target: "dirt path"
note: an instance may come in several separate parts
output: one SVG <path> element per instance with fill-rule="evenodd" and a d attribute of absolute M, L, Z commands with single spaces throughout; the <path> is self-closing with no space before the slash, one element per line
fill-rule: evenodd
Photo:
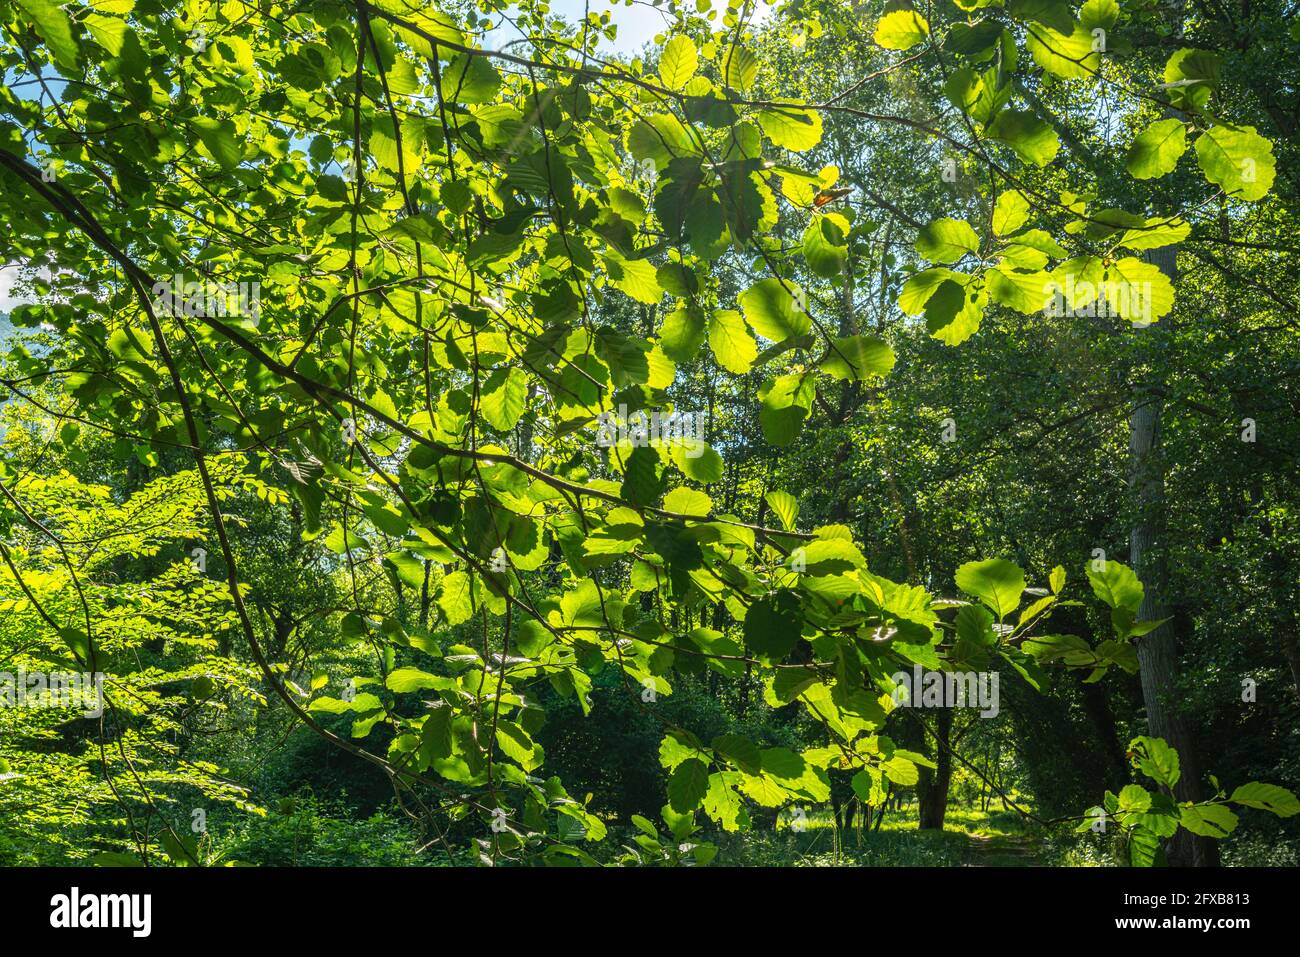
<path fill-rule="evenodd" d="M 962 866 L 979 867 L 1020 867 L 1041 865 L 1038 855 L 1036 842 L 1030 838 L 1012 835 L 1003 835 L 988 837 L 969 835 L 967 849 L 963 855 Z"/>

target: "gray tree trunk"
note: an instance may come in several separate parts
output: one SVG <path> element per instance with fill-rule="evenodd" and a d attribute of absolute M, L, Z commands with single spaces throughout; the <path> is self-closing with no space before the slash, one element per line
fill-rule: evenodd
<path fill-rule="evenodd" d="M 1130 430 L 1130 489 L 1137 512 L 1130 536 L 1130 563 L 1146 589 L 1139 617 L 1140 621 L 1170 617 L 1166 602 L 1167 570 L 1160 545 L 1165 526 L 1164 466 L 1160 453 L 1162 402 L 1158 395 L 1161 363 L 1157 356 L 1150 382 L 1134 382 Z M 1175 701 L 1178 666 L 1177 643 L 1172 623 L 1167 622 L 1136 641 L 1142 692 L 1150 736 L 1162 738 L 1179 753 L 1182 774 L 1173 791 L 1178 801 L 1194 801 L 1202 799 L 1199 768 L 1191 733 Z M 1165 847 L 1169 863 L 1174 866 L 1217 866 L 1219 862 L 1217 842 L 1180 829 Z M 1151 251 L 1148 259 L 1173 281 L 1177 280 L 1176 246 Z M 1147 339 L 1164 334 L 1150 327 L 1134 333 Z"/>

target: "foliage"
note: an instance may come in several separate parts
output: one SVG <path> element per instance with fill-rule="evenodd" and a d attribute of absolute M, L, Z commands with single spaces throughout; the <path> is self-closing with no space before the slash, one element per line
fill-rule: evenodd
<path fill-rule="evenodd" d="M 1167 623 L 1142 611 L 1153 578 L 1105 557 L 1075 580 L 1080 543 L 951 536 L 940 500 L 918 565 L 897 478 L 929 507 L 933 442 L 900 447 L 895 420 L 928 412 L 918 383 L 1006 329 L 1022 331 L 1018 353 L 1095 338 L 1097 356 L 1145 381 L 1162 362 L 1133 324 L 1170 326 L 1185 306 L 1162 255 L 1273 246 L 1294 191 L 1278 196 L 1296 131 L 1239 91 L 1242 61 L 1161 34 L 1162 7 L 1140 0 L 926 7 L 793 0 L 756 28 L 753 5 L 663 4 L 665 31 L 640 57 L 608 57 L 609 15 L 589 12 L 576 31 L 533 0 L 515 5 L 520 44 L 486 45 L 506 5 L 322 0 L 297 5 L 109 0 L 71 9 L 47 0 L 0 0 L 0 186 L 6 195 L 0 256 L 27 264 L 37 301 L 17 308 L 5 367 L 4 384 L 32 420 L 33 438 L 7 437 L 3 651 L 24 663 L 107 671 L 112 717 L 48 760 L 64 769 L 33 786 L 28 766 L 69 715 L 23 713 L 1 793 L 39 788 L 26 829 L 91 828 L 68 857 L 105 849 L 185 859 L 182 792 L 256 809 L 245 789 L 179 743 L 226 714 L 261 741 L 305 729 L 383 775 L 403 809 L 483 863 L 594 863 L 614 813 L 637 830 L 618 863 L 709 863 L 717 849 L 703 832 L 735 833 L 791 804 L 829 802 L 834 774 L 869 808 L 944 771 L 897 711 L 895 671 L 1008 671 L 1041 692 L 1048 668 L 1077 669 L 1089 685 L 1139 672 L 1138 642 Z M 1209 801 L 1173 803 L 1178 754 L 1146 735 L 1129 750 L 1159 793 L 1131 784 L 1105 799 L 1136 864 L 1152 864 L 1177 828 L 1221 838 L 1236 824 L 1227 802 L 1289 816 L 1296 799 L 1279 785 L 1246 783 Z M 553 773 L 548 713 L 620 714 L 643 777 L 662 792 L 623 800 Z M 881 187 L 862 160 L 892 141 L 888 162 L 954 172 Z M 814 477 L 874 456 L 889 498 Z M 727 689 L 738 718 L 665 704 L 705 682 Z M 968 415 L 997 426 L 988 365 L 977 368 Z M 1106 636 L 1056 632 L 1056 622 L 1101 602 Z M 649 434 L 664 413 L 698 415 L 700 434 Z M 165 547 L 197 542 L 212 567 L 160 562 Z M 144 470 L 113 488 L 70 471 L 113 471 L 132 458 Z M 961 509 L 962 526 L 998 522 L 997 506 Z M 876 323 L 857 311 L 856 283 L 874 293 Z M 1209 46 L 1223 26 L 1196 21 Z"/>

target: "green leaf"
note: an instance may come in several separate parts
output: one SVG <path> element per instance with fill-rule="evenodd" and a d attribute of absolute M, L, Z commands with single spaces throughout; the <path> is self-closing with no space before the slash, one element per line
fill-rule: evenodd
<path fill-rule="evenodd" d="M 711 746 L 714 751 L 729 760 L 747 774 L 756 775 L 761 772 L 761 754 L 759 748 L 746 738 L 733 734 L 725 734 L 712 739 Z"/>
<path fill-rule="evenodd" d="M 795 373 L 767 380 L 759 391 L 760 408 L 759 415 L 761 428 L 767 441 L 777 446 L 788 446 L 798 434 L 804 421 L 810 413 L 815 394 L 815 383 L 813 377 L 806 374 Z"/>
<path fill-rule="evenodd" d="M 1196 140 L 1195 149 L 1199 163 L 1208 180 L 1223 188 L 1228 194 L 1243 200 L 1252 201 L 1262 199 L 1272 186 L 1276 170 L 1272 143 L 1256 133 L 1254 127 L 1219 125 L 1205 132 Z"/>
<path fill-rule="evenodd" d="M 1010 243 L 1001 250 L 1002 256 L 999 265 L 1008 267 L 1013 270 L 1032 272 L 1041 270 L 1048 262 L 1048 255 L 1035 247 L 1019 243 Z"/>
<path fill-rule="evenodd" d="M 854 775 L 850 782 L 852 789 L 862 803 L 868 806 L 877 806 L 883 803 L 886 797 L 883 775 L 879 769 L 872 767 L 868 767 Z"/>
<path fill-rule="evenodd" d="M 455 713 L 453 709 L 439 701 L 437 706 L 432 708 L 421 730 L 420 752 L 424 760 L 428 763 L 450 757 L 453 751 L 453 720 Z"/>
<path fill-rule="evenodd" d="M 1090 30 L 1100 28 L 1106 30 L 1111 29 L 1119 19 L 1120 11 L 1118 0 L 1087 0 L 1079 10 L 1079 21 Z"/>
<path fill-rule="evenodd" d="M 438 605 L 445 615 L 449 626 L 463 623 L 472 617 L 477 607 L 472 580 L 465 571 L 456 571 L 444 578 L 442 591 L 438 599 Z"/>
<path fill-rule="evenodd" d="M 767 493 L 764 497 L 766 502 L 776 515 L 781 523 L 782 527 L 788 531 L 794 531 L 799 509 L 798 503 L 794 496 L 781 490 L 774 490 Z"/>
<path fill-rule="evenodd" d="M 236 138 L 236 127 L 231 120 L 219 120 L 207 117 L 197 117 L 190 121 L 201 141 L 213 159 L 225 170 L 229 171 L 238 165 L 243 155 L 243 151 Z"/>
<path fill-rule="evenodd" d="M 784 782 L 798 782 L 805 776 L 807 765 L 802 756 L 785 747 L 762 748 L 761 755 L 762 767 L 764 772 Z"/>
<path fill-rule="evenodd" d="M 978 332 L 988 297 L 986 289 L 982 286 L 976 290 L 973 298 L 968 298 L 968 290 L 956 281 L 945 280 L 931 296 L 925 306 L 926 327 L 933 337 L 951 346 L 959 345 Z"/>
<path fill-rule="evenodd" d="M 498 431 L 508 431 L 514 428 L 523 412 L 527 400 L 528 384 L 527 377 L 520 369 L 512 368 L 496 368 L 482 385 L 480 397 L 480 410 L 489 424 Z"/>
<path fill-rule="evenodd" d="M 986 121 L 988 117 L 984 112 L 984 105 L 988 102 L 986 98 L 988 94 L 983 78 L 971 67 L 962 67 L 952 72 L 944 85 L 944 93 L 951 103 L 962 112 L 978 120 Z"/>
<path fill-rule="evenodd" d="M 1218 86 L 1222 72 L 1222 60 L 1217 54 L 1207 51 L 1183 48 L 1171 55 L 1165 65 L 1163 76 L 1165 82 L 1179 92 L 1203 87 L 1206 92 Z M 1193 98 L 1192 102 L 1197 105 L 1203 105 L 1206 98 L 1202 97 Z"/>
<path fill-rule="evenodd" d="M 1044 310 L 1052 300 L 1053 278 L 1043 271 L 1021 272 L 1000 266 L 986 273 L 988 288 L 992 298 L 1002 304 L 1028 315 Z"/>
<path fill-rule="evenodd" d="M 676 35 L 665 44 L 659 64 L 658 72 L 664 86 L 671 90 L 681 90 L 695 74 L 698 66 L 698 57 L 696 47 L 691 39 L 684 35 Z"/>
<path fill-rule="evenodd" d="M 725 471 L 725 465 L 719 453 L 701 440 L 693 442 L 688 441 L 675 443 L 671 447 L 671 455 L 674 463 L 688 478 L 704 484 L 720 481 Z"/>
<path fill-rule="evenodd" d="M 1180 243 L 1190 235 L 1191 228 L 1189 223 L 1181 218 L 1156 218 L 1147 219 L 1143 226 L 1126 230 L 1121 240 L 1121 245 L 1134 250 L 1152 249 Z"/>
<path fill-rule="evenodd" d="M 109 14 L 124 15 L 130 13 L 134 10 L 136 0 L 91 0 L 90 5 L 102 13 Z"/>
<path fill-rule="evenodd" d="M 1140 813 L 1150 809 L 1152 802 L 1152 794 L 1138 784 L 1127 784 L 1120 790 L 1118 797 L 1119 811 L 1130 813 Z"/>
<path fill-rule="evenodd" d="M 1168 838 L 1176 834 L 1179 826 L 1179 811 L 1171 797 L 1162 793 L 1151 794 L 1151 805 L 1149 810 L 1134 815 L 1137 825 L 1151 831 L 1161 838 Z"/>
<path fill-rule="evenodd" d="M 808 315 L 801 307 L 804 292 L 798 285 L 770 277 L 757 282 L 739 296 L 739 302 L 749 323 L 758 333 L 766 338 L 779 343 L 791 337 L 806 334 L 812 325 Z"/>
<path fill-rule="evenodd" d="M 1088 221 L 1070 225 L 1076 228 L 1082 227 L 1089 238 L 1098 240 L 1109 238 L 1126 229 L 1141 227 L 1146 223 L 1146 218 L 1119 208 L 1107 208 L 1092 212 Z"/>
<path fill-rule="evenodd" d="M 964 310 L 966 303 L 966 288 L 960 283 L 953 280 L 944 280 L 935 290 L 926 303 L 924 311 L 926 319 L 927 329 L 933 333 L 937 333 L 951 325 L 955 320 L 958 314 Z M 969 336 L 962 336 L 963 340 Z"/>
<path fill-rule="evenodd" d="M 159 833 L 159 842 L 167 858 L 176 866 L 186 867 L 195 865 L 198 858 L 197 843 L 192 837 L 169 830 L 164 830 Z"/>
<path fill-rule="evenodd" d="M 1008 13 L 1014 18 L 1021 21 L 1036 21 L 1060 31 L 1070 30 L 1073 21 L 1072 6 L 1069 0 L 1010 0 L 1007 4 Z"/>
<path fill-rule="evenodd" d="M 942 267 L 937 267 L 922 271 L 912 276 L 905 282 L 898 301 L 899 308 L 907 315 L 915 315 L 921 313 L 929 299 L 946 280 L 961 283 L 967 278 L 963 275 Z"/>
<path fill-rule="evenodd" d="M 624 472 L 624 480 L 620 489 L 620 495 L 633 505 L 643 506 L 650 505 L 660 497 L 664 480 L 658 469 L 659 457 L 657 452 L 653 447 L 641 446 L 633 449 L 627 460 Z"/>
<path fill-rule="evenodd" d="M 916 785 L 919 780 L 919 772 L 915 763 L 897 755 L 881 762 L 880 767 L 890 781 L 902 787 L 910 787 Z"/>
<path fill-rule="evenodd" d="M 728 778 L 738 778 L 735 772 L 710 774 L 708 791 L 704 801 L 704 809 L 709 818 L 718 823 L 724 831 L 733 832 L 741 830 L 748 822 L 748 814 L 738 793 L 728 782 Z"/>
<path fill-rule="evenodd" d="M 664 168 L 672 158 L 690 155 L 692 148 L 686 129 L 676 117 L 670 114 L 655 114 L 636 121 L 627 134 L 627 144 L 629 150 L 637 160 L 653 160 L 658 168 Z"/>
<path fill-rule="evenodd" d="M 932 222 L 921 230 L 916 239 L 915 246 L 918 253 L 931 261 L 943 263 L 955 263 L 965 255 L 977 253 L 979 248 L 978 237 L 973 229 L 967 222 L 950 218 L 941 218 Z"/>
<path fill-rule="evenodd" d="M 1044 230 L 1038 229 L 1031 229 L 1008 238 L 1008 250 L 1022 247 L 1035 250 L 1049 257 L 1065 259 L 1068 254 L 1064 248 Z M 1021 268 L 1037 269 L 1037 266 Z"/>
<path fill-rule="evenodd" d="M 339 554 L 343 554 L 354 549 L 359 550 L 367 548 L 369 544 L 365 538 L 350 530 L 345 530 L 340 526 L 336 526 L 326 538 L 324 543 L 326 547 Z"/>
<path fill-rule="evenodd" d="M 58 628 L 59 636 L 73 653 L 77 661 L 86 666 L 90 666 L 92 661 L 92 651 L 89 638 L 86 632 L 79 628 L 71 627 Z"/>
<path fill-rule="evenodd" d="M 713 313 L 709 323 L 708 337 L 710 346 L 719 365 L 735 374 L 743 374 L 749 371 L 758 353 L 757 345 L 739 312 L 732 310 L 718 310 Z"/>
<path fill-rule="evenodd" d="M 861 381 L 874 376 L 885 376 L 895 365 L 895 353 L 886 343 L 874 337 L 858 335 L 834 339 L 826 358 L 821 361 L 820 368 L 835 378 L 840 380 Z"/>
<path fill-rule="evenodd" d="M 985 649 L 996 644 L 997 638 L 993 628 L 994 616 L 988 609 L 980 605 L 966 605 L 958 609 L 954 622 L 958 639 L 957 655 L 965 659 L 970 653 L 978 654 L 981 649 Z M 921 689 L 914 689 L 914 694 L 919 694 Z"/>
<path fill-rule="evenodd" d="M 131 326 L 125 326 L 114 331 L 108 338 L 106 342 L 107 348 L 116 356 L 123 359 L 144 359 L 153 355 L 153 344 L 149 337 L 141 331 Z"/>
<path fill-rule="evenodd" d="M 991 17 L 972 24 L 957 22 L 953 23 L 944 41 L 944 50 L 978 62 L 992 58 L 1003 33 L 1003 26 Z"/>
<path fill-rule="evenodd" d="M 749 90 L 757 78 L 759 62 L 756 56 L 749 50 L 739 45 L 731 45 L 723 55 L 722 70 L 725 83 L 727 87 L 743 92 Z"/>
<path fill-rule="evenodd" d="M 980 599 L 1002 620 L 1018 607 L 1025 588 L 1025 577 L 1022 569 L 1014 563 L 1003 559 L 992 559 L 964 564 L 956 571 L 955 582 L 961 590 Z"/>
<path fill-rule="evenodd" d="M 1006 143 L 1024 161 L 1042 167 L 1048 165 L 1055 157 L 1059 149 L 1059 137 L 1051 126 L 1032 112 L 1012 109 L 1008 109 L 998 114 L 988 129 L 989 136 Z"/>
<path fill-rule="evenodd" d="M 616 255 L 605 256 L 605 262 L 609 272 L 611 284 L 636 301 L 650 305 L 658 303 L 663 297 L 664 291 L 658 280 L 657 270 L 649 260 L 644 259 L 628 260 Z"/>
<path fill-rule="evenodd" d="M 1173 171 L 1187 147 L 1186 126 L 1180 119 L 1166 119 L 1153 122 L 1136 138 L 1127 155 L 1126 166 L 1131 175 L 1138 179 L 1159 178 Z"/>
<path fill-rule="evenodd" d="M 685 814 L 699 807 L 708 791 L 709 775 L 707 765 L 696 757 L 690 757 L 680 763 L 669 777 L 667 788 L 670 806 L 676 813 Z"/>
<path fill-rule="evenodd" d="M 1028 219 L 1030 208 L 1029 203 L 1021 192 L 1013 189 L 1002 192 L 997 198 L 992 217 L 992 229 L 997 236 L 1006 236 L 1018 230 Z"/>
<path fill-rule="evenodd" d="M 342 714 L 352 710 L 352 703 L 327 696 L 322 696 L 311 701 L 307 707 L 307 711 L 314 714 L 319 713 Z"/>
<path fill-rule="evenodd" d="M 415 117 L 408 117 L 402 123 L 402 148 L 398 149 L 398 140 L 392 118 L 386 115 L 377 118 L 370 133 L 370 149 L 377 164 L 391 173 L 405 172 L 409 177 L 419 168 L 421 147 L 424 139 L 424 122 Z"/>
<path fill-rule="evenodd" d="M 847 238 L 850 226 L 846 218 L 838 213 L 814 215 L 802 238 L 802 251 L 810 269 L 817 275 L 827 278 L 834 278 L 841 274 L 848 255 Z"/>
<path fill-rule="evenodd" d="M 684 841 L 695 829 L 693 810 L 680 813 L 674 810 L 670 804 L 665 804 L 661 810 L 661 815 L 671 834 L 679 841 Z"/>
<path fill-rule="evenodd" d="M 520 765 L 527 772 L 531 772 L 542 765 L 544 758 L 544 751 L 541 745 L 535 743 L 521 727 L 513 722 L 501 720 L 498 724 L 496 731 L 496 741 L 503 754 Z"/>
<path fill-rule="evenodd" d="M 1157 265 L 1129 256 L 1111 263 L 1106 270 L 1105 297 L 1114 313 L 1131 322 L 1154 322 L 1169 313 L 1173 306 L 1174 292 L 1171 281 Z"/>
<path fill-rule="evenodd" d="M 418 588 L 422 586 L 424 579 L 424 562 L 409 552 L 402 550 L 396 550 L 385 554 L 385 560 L 403 583 L 413 588 Z"/>
<path fill-rule="evenodd" d="M 1049 577 L 1049 582 L 1051 589 L 1054 594 L 1060 594 L 1066 582 L 1066 571 L 1063 566 L 1058 565 L 1053 568 Z"/>
<path fill-rule="evenodd" d="M 792 105 L 788 107 L 773 107 L 761 110 L 757 115 L 757 122 L 774 146 L 796 152 L 804 152 L 818 145 L 822 139 L 823 127 L 820 113 Z"/>
<path fill-rule="evenodd" d="M 1238 822 L 1238 816 L 1224 805 L 1205 804 L 1184 806 L 1180 808 L 1180 824 L 1192 833 L 1213 838 L 1223 838 L 1234 830 Z"/>
<path fill-rule="evenodd" d="M 67 75 L 75 73 L 78 46 L 73 37 L 70 19 L 60 5 L 50 0 L 17 0 L 17 5 L 35 27 L 36 31 L 45 42 L 57 66 Z"/>
<path fill-rule="evenodd" d="M 712 512 L 713 504 L 709 496 L 701 491 L 683 486 L 672 490 L 664 497 L 663 508 L 667 511 L 683 515 L 706 517 Z"/>
<path fill-rule="evenodd" d="M 96 13 L 89 13 L 82 22 L 98 43 L 113 56 L 118 56 L 121 52 L 125 37 L 127 26 L 124 20 L 114 17 L 103 16 Z"/>
<path fill-rule="evenodd" d="M 1100 563 L 1102 567 L 1100 571 L 1094 571 L 1093 562 L 1086 563 L 1085 571 L 1093 591 L 1100 599 L 1113 609 L 1127 609 L 1135 614 L 1139 611 L 1144 595 L 1143 586 L 1131 568 L 1115 560 L 1105 560 Z"/>
<path fill-rule="evenodd" d="M 1239 786 L 1230 797 L 1231 802 L 1241 805 L 1266 810 L 1280 817 L 1290 817 L 1300 812 L 1300 803 L 1294 793 L 1282 787 L 1264 783 L 1253 782 Z"/>
<path fill-rule="evenodd" d="M 1146 736 L 1142 736 L 1131 740 L 1129 750 L 1134 754 L 1133 763 L 1141 773 L 1167 788 L 1172 789 L 1181 777 L 1180 763 L 1178 754 L 1164 739 Z"/>
<path fill-rule="evenodd" d="M 446 100 L 467 104 L 483 104 L 491 102 L 496 96 L 502 82 L 501 75 L 486 57 L 456 54 L 448 65 L 442 68 L 441 94 Z"/>
<path fill-rule="evenodd" d="M 385 682 L 387 688 L 395 692 L 409 692 L 442 687 L 448 685 L 448 679 L 433 675 L 412 667 L 398 669 L 390 673 Z"/>
<path fill-rule="evenodd" d="M 1063 661 L 1066 665 L 1087 666 L 1096 663 L 1096 656 L 1086 641 L 1074 635 L 1043 635 L 1027 637 L 1021 646 L 1024 651 L 1040 662 Z"/>
<path fill-rule="evenodd" d="M 703 752 L 697 739 L 688 732 L 678 731 L 669 731 L 661 741 L 659 748 L 659 759 L 662 766 L 670 771 L 675 769 L 684 761 Z"/>
<path fill-rule="evenodd" d="M 925 40 L 929 35 L 929 27 L 927 21 L 913 10 L 894 10 L 883 15 L 878 22 L 873 37 L 874 42 L 885 49 L 898 50 L 906 50 Z"/>
<path fill-rule="evenodd" d="M 1091 30 L 1080 24 L 1072 24 L 1068 32 L 1060 32 L 1040 24 L 1031 24 L 1027 29 L 1027 47 L 1034 60 L 1049 73 L 1062 78 L 1086 79 L 1096 76 L 1100 66 L 1101 54 Z"/>
<path fill-rule="evenodd" d="M 1147 867 L 1154 866 L 1160 850 L 1159 836 L 1145 827 L 1137 827 L 1129 834 L 1129 855 L 1131 865 L 1135 867 Z"/>
<path fill-rule="evenodd" d="M 793 650 L 800 638 L 801 618 L 798 597 L 791 591 L 784 589 L 752 602 L 745 616 L 743 627 L 745 645 L 753 655 L 763 661 L 774 664 L 780 661 Z"/>
<path fill-rule="evenodd" d="M 660 340 L 664 353 L 674 361 L 683 363 L 692 360 L 706 338 L 706 319 L 702 312 L 692 305 L 683 302 L 672 312 L 667 315 L 659 331 Z"/>

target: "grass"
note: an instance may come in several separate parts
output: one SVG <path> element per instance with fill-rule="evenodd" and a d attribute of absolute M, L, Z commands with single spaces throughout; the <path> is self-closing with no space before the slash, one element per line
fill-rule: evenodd
<path fill-rule="evenodd" d="M 835 827 L 808 827 L 799 833 L 788 828 L 723 835 L 715 841 L 719 846 L 718 864 L 744 866 L 950 866 L 960 863 L 966 839 L 958 832 L 891 829 L 859 835 L 850 832 L 837 842 Z"/>
<path fill-rule="evenodd" d="M 828 810 L 813 811 L 797 821 L 784 814 L 773 831 L 758 831 L 720 836 L 718 864 L 746 866 L 956 866 L 975 864 L 986 866 L 1020 866 L 1058 861 L 1040 860 L 1041 835 L 1038 829 L 1016 812 L 999 808 L 985 812 L 976 807 L 949 806 L 943 831 L 917 829 L 916 810 L 914 803 L 888 815 L 878 828 L 836 830 L 833 814 Z"/>
<path fill-rule="evenodd" d="M 1070 826 L 1044 827 L 997 803 L 985 811 L 977 805 L 952 802 L 948 807 L 943 831 L 917 829 L 917 805 L 913 802 L 887 815 L 878 830 L 860 831 L 855 827 L 838 833 L 831 810 L 808 811 L 797 830 L 789 814 L 782 814 L 775 831 L 754 831 L 711 838 L 720 846 L 717 864 L 739 866 L 979 866 L 1004 867 L 1045 866 L 1088 867 L 1115 866 L 1114 852 L 1106 840 L 1090 835 L 1076 835 Z M 1023 805 L 1027 802 L 1012 794 L 1012 799 Z M 1259 858 L 1258 852 L 1246 856 Z"/>

